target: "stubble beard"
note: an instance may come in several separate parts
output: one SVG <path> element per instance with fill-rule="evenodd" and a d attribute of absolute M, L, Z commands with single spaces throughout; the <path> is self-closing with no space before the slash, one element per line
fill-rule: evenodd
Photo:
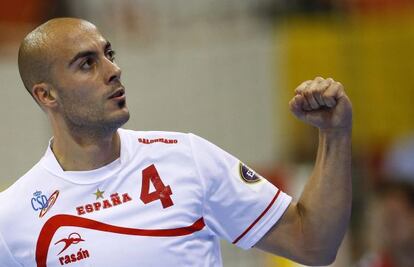
<path fill-rule="evenodd" d="M 69 131 L 73 134 L 79 136 L 90 139 L 96 139 L 109 137 L 113 135 L 117 130 L 129 120 L 130 116 L 129 112 L 126 113 L 113 118 L 105 118 L 103 109 L 89 109 L 81 111 L 76 110 L 76 107 L 71 107 L 64 110 L 63 116 Z"/>

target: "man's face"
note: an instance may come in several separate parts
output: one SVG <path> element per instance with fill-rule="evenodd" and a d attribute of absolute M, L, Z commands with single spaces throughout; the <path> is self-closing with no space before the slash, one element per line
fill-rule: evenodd
<path fill-rule="evenodd" d="M 57 109 L 64 119 L 67 125 L 72 128 L 98 130 L 102 129 L 111 131 L 118 128 L 129 120 L 129 112 L 126 105 L 125 90 L 120 80 L 121 72 L 120 68 L 114 63 L 114 53 L 109 42 L 105 40 L 93 25 L 85 23 L 80 23 L 78 27 L 72 27 L 67 31 L 63 30 L 56 33 L 53 43 L 51 58 L 52 62 L 51 74 L 53 87 L 57 94 L 56 98 L 58 103 Z"/>

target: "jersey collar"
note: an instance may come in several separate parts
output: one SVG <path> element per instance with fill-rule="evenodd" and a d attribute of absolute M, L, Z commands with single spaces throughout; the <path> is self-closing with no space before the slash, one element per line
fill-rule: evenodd
<path fill-rule="evenodd" d="M 41 165 L 47 170 L 54 175 L 69 181 L 73 183 L 80 184 L 91 184 L 100 182 L 116 175 L 121 169 L 122 163 L 126 163 L 126 152 L 124 136 L 123 132 L 120 128 L 117 133 L 119 133 L 121 146 L 120 151 L 120 157 L 112 162 L 104 166 L 97 169 L 85 171 L 64 171 L 57 160 L 51 148 L 51 144 L 53 137 L 49 140 L 49 143 L 45 153 L 41 161 Z"/>

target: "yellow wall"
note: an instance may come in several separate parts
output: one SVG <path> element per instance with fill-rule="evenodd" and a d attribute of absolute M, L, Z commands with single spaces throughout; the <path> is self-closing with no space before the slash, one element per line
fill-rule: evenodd
<path fill-rule="evenodd" d="M 391 138 L 414 130 L 414 18 L 408 10 L 406 13 L 391 14 L 359 15 L 345 17 L 336 15 L 313 17 L 292 17 L 277 25 L 276 29 L 277 43 L 277 55 L 279 67 L 282 71 L 283 86 L 278 85 L 277 89 L 283 91 L 282 98 L 276 102 L 285 104 L 292 95 L 292 91 L 301 81 L 314 78 L 316 76 L 332 77 L 344 84 L 353 103 L 354 109 L 354 143 L 359 147 Z M 294 137 L 293 144 L 306 145 L 305 134 L 299 132 L 309 132 L 309 128 L 287 118 L 288 127 Z"/>

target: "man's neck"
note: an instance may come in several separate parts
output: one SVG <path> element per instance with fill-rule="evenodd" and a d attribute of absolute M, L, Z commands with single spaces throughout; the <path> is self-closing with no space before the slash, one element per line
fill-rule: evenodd
<path fill-rule="evenodd" d="M 85 171 L 99 168 L 108 164 L 120 157 L 120 139 L 119 134 L 115 132 L 106 136 L 95 136 L 74 134 L 70 134 L 69 132 L 60 131 L 55 133 L 51 148 L 63 170 L 68 171 Z"/>

